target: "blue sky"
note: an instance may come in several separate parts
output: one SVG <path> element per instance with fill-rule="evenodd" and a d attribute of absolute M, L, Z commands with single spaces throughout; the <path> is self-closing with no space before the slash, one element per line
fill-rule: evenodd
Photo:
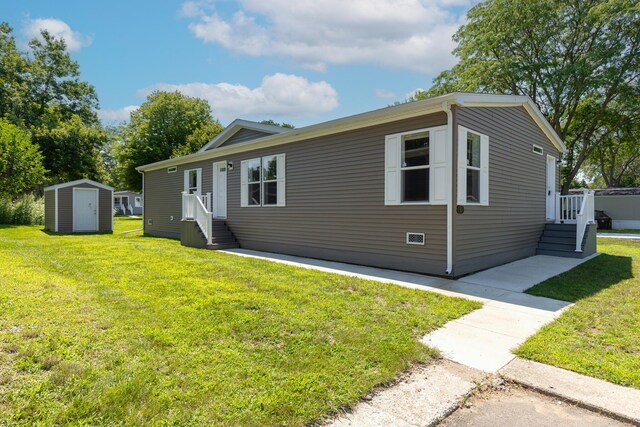
<path fill-rule="evenodd" d="M 453 65 L 451 35 L 464 20 L 464 15 L 476 0 L 238 0 L 153 1 L 149 0 L 110 1 L 62 0 L 2 0 L 0 4 L 0 20 L 10 23 L 21 46 L 43 28 L 66 40 L 72 57 L 80 63 L 82 78 L 95 86 L 100 100 L 100 115 L 104 122 L 123 119 L 154 89 L 179 90 L 188 95 L 208 99 L 214 116 L 226 125 L 235 118 L 258 120 L 269 118 L 301 126 L 380 108 L 404 98 L 418 88 L 427 88 L 436 73 Z"/>

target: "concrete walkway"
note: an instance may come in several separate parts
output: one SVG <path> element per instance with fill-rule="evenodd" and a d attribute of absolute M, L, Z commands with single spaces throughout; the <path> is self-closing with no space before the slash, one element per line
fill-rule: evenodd
<path fill-rule="evenodd" d="M 497 267 L 456 280 L 451 280 L 376 268 L 240 249 L 225 251 L 241 256 L 258 258 L 291 265 L 399 285 L 482 302 L 483 307 L 465 316 L 449 322 L 443 327 L 425 336 L 421 342 L 439 349 L 448 361 L 422 368 L 397 385 L 380 391 L 371 398 L 360 403 L 350 412 L 328 422 L 329 427 L 385 425 L 406 426 L 432 426 L 457 407 L 476 386 L 480 378 L 490 378 L 515 359 L 511 351 L 544 325 L 557 317 L 571 303 L 523 294 L 524 290 L 540 282 L 569 270 L 597 255 L 584 259 L 561 258 L 541 255 Z"/>
<path fill-rule="evenodd" d="M 640 234 L 627 234 L 607 233 L 601 233 L 597 234 L 598 239 L 599 238 L 614 238 L 629 239 L 640 240 Z"/>

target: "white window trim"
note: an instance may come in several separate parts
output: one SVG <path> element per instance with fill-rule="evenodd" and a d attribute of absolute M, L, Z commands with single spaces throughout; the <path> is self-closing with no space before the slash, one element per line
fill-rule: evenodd
<path fill-rule="evenodd" d="M 140 196 L 135 196 L 134 199 L 134 207 L 138 208 L 142 207 L 142 197 Z"/>
<path fill-rule="evenodd" d="M 196 193 L 199 197 L 202 193 L 202 168 L 193 168 L 191 169 L 186 169 L 183 176 L 184 180 L 183 184 L 183 190 L 184 192 L 188 192 L 190 187 L 189 186 L 189 182 L 188 178 L 191 171 L 197 171 L 197 191 Z"/>
<path fill-rule="evenodd" d="M 286 206 L 286 155 L 282 152 L 281 154 L 269 155 L 247 159 L 241 161 L 241 207 L 255 208 L 266 207 L 282 207 Z M 262 166 L 264 158 L 269 158 L 272 157 L 277 157 L 277 176 L 276 180 L 270 180 L 265 182 L 277 182 L 277 204 L 264 204 L 264 189 L 263 168 Z M 248 204 L 248 185 L 258 183 L 258 181 L 249 182 L 247 177 L 248 167 L 248 162 L 259 160 L 260 168 L 260 204 L 252 205 Z"/>
<path fill-rule="evenodd" d="M 533 153 L 540 155 L 544 155 L 544 152 L 543 147 L 539 146 L 540 145 L 533 144 L 532 149 Z"/>
<path fill-rule="evenodd" d="M 451 193 L 450 175 L 447 171 L 447 165 L 451 162 L 449 145 L 447 141 L 447 125 L 408 131 L 385 136 L 385 205 L 405 205 L 409 206 L 422 205 L 446 205 L 447 195 Z M 429 133 L 429 165 L 403 168 L 401 162 L 402 156 L 402 145 L 403 137 L 421 133 Z M 422 169 L 429 169 L 429 201 L 402 201 L 402 174 L 403 170 Z"/>
<path fill-rule="evenodd" d="M 458 205 L 480 206 L 489 206 L 489 137 L 477 131 L 458 125 L 458 145 L 457 202 Z M 470 132 L 480 136 L 480 168 L 467 166 L 467 134 Z M 467 184 L 466 177 L 468 169 L 480 170 L 480 202 L 467 202 Z"/>

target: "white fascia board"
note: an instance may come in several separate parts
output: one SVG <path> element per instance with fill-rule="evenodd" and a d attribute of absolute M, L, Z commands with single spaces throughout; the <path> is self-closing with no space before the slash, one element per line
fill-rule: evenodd
<path fill-rule="evenodd" d="M 89 179 L 81 179 L 74 181 L 68 182 L 55 185 L 44 188 L 44 191 L 48 191 L 67 187 L 82 184 L 89 184 L 112 192 L 115 188 L 97 182 Z"/>
<path fill-rule="evenodd" d="M 564 152 L 566 148 L 561 140 L 532 101 L 526 96 L 459 93 L 451 93 L 445 95 L 388 107 L 333 120 L 240 143 L 227 147 L 223 146 L 205 151 L 137 167 L 137 171 L 148 171 L 203 160 L 208 160 L 242 152 L 275 146 L 357 129 L 443 111 L 443 107 L 446 103 L 469 107 L 504 107 L 523 106 L 542 130 L 560 151 Z M 237 120 L 232 123 L 239 123 L 245 121 Z"/>

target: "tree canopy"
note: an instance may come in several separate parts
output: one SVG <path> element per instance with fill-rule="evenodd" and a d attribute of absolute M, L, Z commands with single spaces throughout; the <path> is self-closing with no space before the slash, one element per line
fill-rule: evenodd
<path fill-rule="evenodd" d="M 28 132 L 12 124 L 5 119 L 0 118 L 0 187 L 2 195 L 7 195 L 14 197 L 27 190 L 29 190 L 42 183 L 45 178 L 45 170 L 42 164 L 42 155 L 39 150 L 37 145 L 32 143 Z"/>
<path fill-rule="evenodd" d="M 598 146 L 613 142 L 620 129 L 621 117 L 631 121 L 639 119 L 640 113 L 638 78 L 640 74 L 640 6 L 637 0 L 532 0 L 515 2 L 511 0 L 488 0 L 473 7 L 467 14 L 468 22 L 457 31 L 453 39 L 459 44 L 454 53 L 459 59 L 458 64 L 437 76 L 431 89 L 415 96 L 421 98 L 454 91 L 480 92 L 528 95 L 537 105 L 567 146 L 563 164 L 562 185 L 565 193 L 582 166 L 594 153 Z"/>
<path fill-rule="evenodd" d="M 129 189 L 140 190 L 142 182 L 141 175 L 134 169 L 139 166 L 195 152 L 208 142 L 223 129 L 219 122 L 212 118 L 210 106 L 206 100 L 188 97 L 178 92 L 166 92 L 156 91 L 149 95 L 147 99 L 140 108 L 132 113 L 129 124 L 123 129 L 123 145 L 118 152 L 118 158 L 124 183 Z"/>
<path fill-rule="evenodd" d="M 98 99 L 94 87 L 87 82 L 81 81 L 78 63 L 70 58 L 64 39 L 57 39 L 44 30 L 41 34 L 43 38 L 30 40 L 27 52 L 19 52 L 11 28 L 7 23 L 0 23 L 0 117 L 4 117 L 7 121 L 28 131 L 32 141 L 40 147 L 43 165 L 49 170 L 49 181 L 56 182 L 84 178 L 102 180 L 104 171 L 99 154 L 107 136 L 97 118 Z"/>

